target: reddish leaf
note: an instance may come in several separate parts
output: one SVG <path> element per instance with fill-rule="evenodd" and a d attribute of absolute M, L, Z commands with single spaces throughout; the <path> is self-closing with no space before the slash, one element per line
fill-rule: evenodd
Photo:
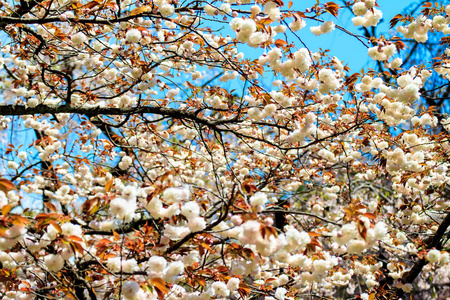
<path fill-rule="evenodd" d="M 71 235 L 67 237 L 67 239 L 72 241 L 79 242 L 83 242 L 83 239 L 78 236 L 74 235 Z"/>
<path fill-rule="evenodd" d="M 61 234 L 62 233 L 62 229 L 59 224 L 58 225 L 55 221 L 51 221 L 50 223 L 58 232 L 59 233 Z"/>
<path fill-rule="evenodd" d="M 70 244 L 76 252 L 81 253 L 79 254 L 83 254 L 84 253 L 84 249 L 81 243 L 75 242 L 76 241 L 71 241 Z"/>
<path fill-rule="evenodd" d="M 375 220 L 376 218 L 376 216 L 374 214 L 370 213 L 365 213 L 361 216 L 367 217 L 367 218 Z"/>
<path fill-rule="evenodd" d="M 255 255 L 253 251 L 251 249 L 247 248 L 243 248 L 242 251 L 245 255 L 253 260 L 254 258 L 255 260 Z"/>
<path fill-rule="evenodd" d="M 406 47 L 405 43 L 401 41 L 395 41 L 394 43 L 398 52 Z"/>
<path fill-rule="evenodd" d="M 339 13 L 339 5 L 338 7 L 335 3 L 336 6 L 330 6 L 330 5 L 325 8 L 325 10 L 331 14 L 335 17 L 337 18 L 337 17 Z M 331 3 L 335 4 L 333 2 L 329 2 L 327 3 Z"/>
<path fill-rule="evenodd" d="M 57 209 L 56 208 L 52 203 L 48 202 L 44 202 L 43 205 L 48 208 L 48 209 L 52 211 L 57 212 Z"/>
<path fill-rule="evenodd" d="M 319 246 L 317 247 L 322 247 L 321 243 L 315 238 L 312 238 L 310 244 L 310 245 Z"/>
<path fill-rule="evenodd" d="M 314 232 L 308 232 L 308 235 L 311 237 L 321 237 L 322 235 L 318 233 Z"/>
<path fill-rule="evenodd" d="M 10 212 L 12 208 L 11 205 L 7 204 L 3 206 L 2 209 L 2 215 L 5 216 Z"/>
<path fill-rule="evenodd" d="M 275 42 L 275 45 L 279 47 L 282 47 L 287 45 L 289 44 L 285 41 L 281 39 L 277 39 Z"/>
<path fill-rule="evenodd" d="M 20 215 L 14 215 L 10 217 L 11 219 L 11 223 L 15 225 L 24 226 L 30 223 L 30 222 L 27 218 Z"/>
<path fill-rule="evenodd" d="M 242 299 L 246 299 L 248 296 L 250 292 L 250 289 L 248 285 L 243 282 L 242 281 L 239 285 L 238 291 Z"/>
<path fill-rule="evenodd" d="M 273 20 L 269 17 L 262 19 L 259 21 L 259 24 L 266 25 L 266 24 L 270 24 L 275 21 Z"/>
<path fill-rule="evenodd" d="M 105 238 L 96 243 L 96 247 L 104 247 L 112 243 L 112 241 L 108 239 Z"/>
<path fill-rule="evenodd" d="M 243 187 L 246 193 L 249 194 L 253 194 L 257 189 L 256 185 L 253 184 L 253 179 L 251 178 L 247 179 L 243 182 Z"/>
<path fill-rule="evenodd" d="M 362 238 L 365 240 L 367 235 L 367 229 L 364 224 L 365 223 L 360 220 L 359 219 L 358 226 L 358 230 Z"/>
<path fill-rule="evenodd" d="M 218 268 L 217 266 L 217 271 L 224 274 L 228 274 L 229 271 L 227 267 L 223 266 L 219 266 Z"/>
<path fill-rule="evenodd" d="M 332 2 L 327 2 L 326 5 L 325 10 L 331 14 L 335 17 L 337 18 L 339 10 L 339 6 L 336 3 Z"/>
<path fill-rule="evenodd" d="M 114 182 L 114 178 L 110 179 L 107 183 L 106 181 L 105 187 L 105 191 L 107 192 L 111 192 L 110 191 L 112 187 Z"/>
<path fill-rule="evenodd" d="M 115 241 L 119 241 L 120 240 L 120 236 L 117 232 L 113 230 L 114 239 Z"/>
<path fill-rule="evenodd" d="M 355 83 L 358 79 L 360 75 L 359 73 L 355 73 L 346 78 L 345 82 L 343 83 L 349 87 L 349 90 L 352 90 Z"/>
<path fill-rule="evenodd" d="M 164 293 L 157 288 L 156 287 L 154 288 L 158 296 L 158 298 L 159 300 L 163 300 L 164 298 Z"/>
<path fill-rule="evenodd" d="M 390 29 L 394 27 L 398 22 L 402 20 L 403 16 L 401 14 L 397 14 L 397 15 L 393 17 L 390 21 Z"/>
<path fill-rule="evenodd" d="M 152 278 L 150 280 L 154 287 L 155 287 L 161 291 L 162 293 L 167 294 L 169 290 L 166 283 L 163 279 L 159 278 Z"/>
<path fill-rule="evenodd" d="M 442 37 L 440 40 L 440 45 L 450 44 L 450 37 Z"/>
<path fill-rule="evenodd" d="M 242 299 L 246 299 L 249 293 L 245 290 L 240 288 L 239 287 L 238 291 Z"/>
<path fill-rule="evenodd" d="M 16 188 L 14 184 L 9 180 L 4 178 L 0 178 L 0 190 L 4 192 L 5 194 L 7 193 L 11 190 L 16 190 Z"/>
<path fill-rule="evenodd" d="M 130 12 L 130 16 L 133 16 L 142 14 L 147 12 L 151 12 L 152 10 L 151 6 L 140 6 L 142 7 L 138 7 L 134 9 Z"/>
<path fill-rule="evenodd" d="M 261 225 L 260 230 L 261 234 L 263 238 L 263 239 L 270 238 L 271 235 L 277 236 L 277 233 L 275 228 L 270 226 Z"/>
<path fill-rule="evenodd" d="M 83 6 L 83 8 L 90 9 L 94 8 L 96 6 L 100 4 L 96 1 L 92 1 Z"/>

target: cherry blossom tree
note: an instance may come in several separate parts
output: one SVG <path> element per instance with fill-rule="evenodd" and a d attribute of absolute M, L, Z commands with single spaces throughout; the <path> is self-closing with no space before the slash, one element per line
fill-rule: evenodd
<path fill-rule="evenodd" d="M 413 38 L 401 40 L 406 44 L 403 55 L 402 68 L 409 68 L 415 65 L 420 65 L 426 60 L 437 63 L 441 56 L 445 58 L 445 51 L 448 43 L 441 41 L 442 35 L 437 34 L 429 35 L 425 42 L 417 40 Z M 448 83 L 445 78 L 434 72 L 426 82 L 422 88 L 421 93 L 423 105 L 427 108 L 434 105 L 434 113 L 438 118 L 438 122 L 450 111 L 446 101 L 450 92 L 448 87 Z M 432 7 L 426 1 L 422 1 L 413 5 L 407 6 L 393 19 L 391 24 L 395 25 L 402 18 L 413 18 L 417 15 L 429 15 L 432 11 Z M 363 27 L 364 35 L 367 37 L 376 36 L 377 27 L 372 27 L 371 30 Z M 377 69 L 380 72 L 389 71 L 387 65 L 378 62 Z"/>
<path fill-rule="evenodd" d="M 278 299 L 386 299 L 429 298 L 449 292 L 450 208 L 449 192 L 450 118 L 422 104 L 441 87 L 430 85 L 428 78 L 437 78 L 447 87 L 449 76 L 450 6 L 425 2 L 411 14 L 398 14 L 391 20 L 391 32 L 375 31 L 384 13 L 375 0 L 349 1 L 342 4 L 320 2 L 307 8 L 298 8 L 299 3 L 277 0 L 194 0 L 86 1 L 23 0 L 0 3 L 2 101 L 0 105 L 1 152 L 0 205 L 0 294 L 3 299 Z M 349 35 L 377 68 L 352 71 L 346 63 L 325 49 L 308 47 L 304 35 Z M 430 38 L 442 45 L 411 64 L 408 45 L 426 43 Z M 339 18 L 343 10 L 352 10 L 354 27 L 344 29 Z"/>

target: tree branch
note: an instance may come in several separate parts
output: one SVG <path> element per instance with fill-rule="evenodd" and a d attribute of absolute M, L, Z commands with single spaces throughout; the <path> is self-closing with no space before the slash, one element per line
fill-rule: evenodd
<path fill-rule="evenodd" d="M 0 105 L 0 116 L 19 116 L 26 115 L 49 114 L 69 113 L 76 114 L 83 114 L 89 117 L 100 115 L 119 115 L 142 114 L 156 114 L 169 117 L 176 119 L 189 119 L 198 123 L 212 127 L 230 122 L 236 122 L 236 118 L 228 119 L 223 119 L 215 121 L 211 121 L 200 117 L 194 112 L 172 108 L 151 106 L 118 108 L 94 106 L 90 107 L 84 106 L 85 107 L 67 105 L 55 106 L 49 106 L 41 104 L 33 108 L 21 105 Z"/>
<path fill-rule="evenodd" d="M 450 214 L 449 212 L 438 228 L 437 232 L 427 241 L 426 245 L 428 249 L 435 248 L 440 251 L 442 248 L 441 240 L 450 225 Z M 404 283 L 412 283 L 415 279 L 421 272 L 423 268 L 427 263 L 426 259 L 422 258 L 417 261 L 409 272 L 405 273 L 402 279 Z"/>

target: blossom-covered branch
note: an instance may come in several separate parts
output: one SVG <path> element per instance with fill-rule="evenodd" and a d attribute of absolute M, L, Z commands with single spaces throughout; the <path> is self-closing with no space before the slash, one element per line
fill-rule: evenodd
<path fill-rule="evenodd" d="M 0 296 L 4 299 L 170 299 L 268 299 L 398 299 L 436 289 L 445 294 L 449 272 L 449 248 L 450 117 L 446 113 L 450 59 L 450 6 L 425 3 L 408 14 L 397 14 L 389 23 L 398 31 L 381 32 L 379 25 L 383 17 L 383 2 L 374 0 L 353 0 L 341 4 L 322 0 L 311 6 L 299 1 L 265 0 L 226 0 L 202 1 L 155 0 L 35 1 L 0 2 L 0 88 L 2 95 L 0 106 Z M 312 41 L 322 35 L 347 41 L 342 57 Z M 365 55 L 370 68 L 355 66 L 352 57 Z M 426 55 L 416 52 L 428 45 Z M 349 25 L 345 13 L 353 15 Z"/>

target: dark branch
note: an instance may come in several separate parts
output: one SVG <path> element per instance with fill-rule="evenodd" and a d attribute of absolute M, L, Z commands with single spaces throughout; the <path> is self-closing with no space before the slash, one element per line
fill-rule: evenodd
<path fill-rule="evenodd" d="M 235 118 L 229 120 L 223 119 L 215 121 L 211 121 L 197 116 L 194 112 L 172 108 L 151 106 L 118 108 L 104 107 L 95 106 L 91 107 L 79 107 L 67 105 L 59 106 L 49 106 L 41 104 L 33 108 L 21 105 L 0 105 L 0 115 L 5 116 L 19 116 L 26 115 L 49 114 L 69 113 L 76 114 L 82 114 L 91 117 L 102 115 L 121 115 L 126 116 L 132 114 L 156 114 L 169 117 L 176 119 L 188 119 L 207 126 L 213 127 L 230 122 L 236 122 Z"/>
<path fill-rule="evenodd" d="M 450 225 L 450 213 L 448 213 L 444 220 L 443 220 L 435 234 L 430 238 L 426 244 L 428 250 L 429 249 L 435 248 L 440 251 L 442 248 L 441 240 Z M 425 258 L 418 260 L 410 271 L 405 274 L 402 279 L 404 283 L 412 283 L 415 279 L 421 272 L 423 268 L 427 262 Z"/>

